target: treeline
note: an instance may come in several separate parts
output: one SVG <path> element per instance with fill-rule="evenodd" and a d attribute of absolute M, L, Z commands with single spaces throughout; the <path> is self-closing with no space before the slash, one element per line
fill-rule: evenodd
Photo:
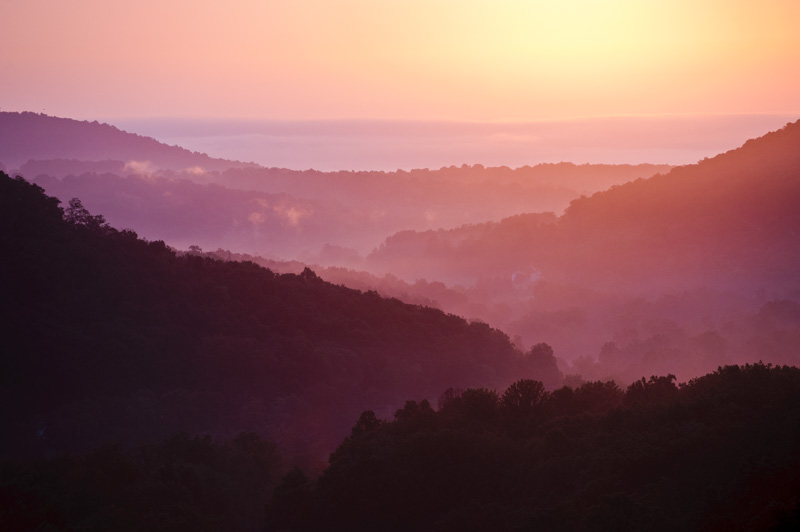
<path fill-rule="evenodd" d="M 228 262 L 190 255 L 178 256 L 162 242 L 141 240 L 131 231 L 114 229 L 75 200 L 65 210 L 37 186 L 2 174 L 0 178 L 0 247 L 5 252 L 0 271 L 3 293 L 0 310 L 4 331 L 0 392 L 6 406 L 1 412 L 4 431 L 0 453 L 5 456 L 40 455 L 66 450 L 85 451 L 109 441 L 133 442 L 158 440 L 178 430 L 226 438 L 252 430 L 309 459 L 323 460 L 358 413 L 368 407 L 388 414 L 408 396 L 433 397 L 447 386 L 504 386 L 520 374 L 533 376 L 524 358 L 501 332 L 434 309 L 409 305 L 321 281 L 309 268 L 298 274 L 279 275 L 249 262 Z"/>
<path fill-rule="evenodd" d="M 432 406 L 428 400 L 409 401 L 388 420 L 364 410 L 319 477 L 280 459 L 275 446 L 248 432 L 224 441 L 178 433 L 161 441 L 126 449 L 119 445 L 106 445 L 82 455 L 61 455 L 47 459 L 0 461 L 0 522 L 12 530 L 296 530 L 665 530 L 790 531 L 800 526 L 800 368 L 759 364 L 725 367 L 679 386 L 672 375 L 642 379 L 623 390 L 611 382 L 589 382 L 548 392 L 538 380 L 517 380 L 501 393 L 485 388 L 447 389 Z"/>
<path fill-rule="evenodd" d="M 267 521 L 272 530 L 790 530 L 800 524 L 800 447 L 800 368 L 759 364 L 721 367 L 715 372 L 677 387 L 673 375 L 638 380 L 623 391 L 612 382 L 593 382 L 548 393 L 537 380 L 519 380 L 500 394 L 488 389 L 447 390 L 435 410 L 428 401 L 409 401 L 386 422 L 369 411 L 363 413 L 346 439 L 330 457 L 330 466 L 314 481 L 297 468 L 286 475 L 275 489 Z"/>
<path fill-rule="evenodd" d="M 458 315 L 490 323 L 509 334 L 517 348 L 524 351 L 532 344 L 547 343 L 555 349 L 559 369 L 564 373 L 581 375 L 585 380 L 610 380 L 627 385 L 643 375 L 673 373 L 682 381 L 707 373 L 722 365 L 747 363 L 755 358 L 779 365 L 797 365 L 800 345 L 800 304 L 791 298 L 796 294 L 756 293 L 746 297 L 732 293 L 704 288 L 693 290 L 668 292 L 657 297 L 623 297 L 582 287 L 557 285 L 540 280 L 533 274 L 519 271 L 505 278 L 484 279 L 470 287 L 418 280 L 411 284 L 391 274 L 379 276 L 360 271 L 312 265 L 313 270 L 326 281 L 365 291 L 377 291 L 381 296 L 395 298 L 410 304 L 430 306 Z M 186 253 L 239 261 L 249 260 L 279 273 L 301 273 L 307 264 L 297 261 L 276 261 L 219 249 L 210 253 L 195 249 Z M 549 381 L 553 386 L 561 381 Z"/>

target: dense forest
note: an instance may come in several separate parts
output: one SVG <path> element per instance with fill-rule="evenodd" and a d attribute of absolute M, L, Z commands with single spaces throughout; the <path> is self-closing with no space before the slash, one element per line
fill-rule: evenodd
<path fill-rule="evenodd" d="M 275 530 L 515 530 L 794 530 L 800 523 L 800 372 L 796 367 L 773 367 L 760 364 L 726 367 L 677 387 L 672 375 L 643 379 L 622 390 L 612 382 L 592 382 L 547 393 L 538 381 L 520 379 L 501 393 L 485 389 L 447 390 L 435 409 L 426 401 L 408 401 L 389 422 L 378 419 L 372 412 L 363 412 L 349 436 L 331 456 L 330 465 L 315 482 L 296 469 L 285 476 L 274 492 L 268 520 Z"/>
<path fill-rule="evenodd" d="M 54 131 L 36 158 L 23 164 L 35 182 L 64 201 L 77 196 L 94 212 L 103 212 L 113 224 L 183 249 L 223 249 L 217 257 L 243 256 L 299 274 L 306 265 L 327 281 L 435 308 L 503 330 L 520 350 L 544 341 L 554 347 L 562 372 L 628 383 L 644 374 L 671 372 L 684 379 L 711 371 L 720 364 L 750 362 L 753 353 L 773 364 L 797 363 L 800 323 L 796 316 L 800 262 L 796 247 L 798 150 L 800 127 L 796 122 L 724 154 L 684 167 L 555 164 L 513 169 L 464 165 L 406 172 L 323 172 L 235 166 L 209 172 L 197 165 L 179 170 L 143 164 L 158 151 L 133 149 L 137 137 L 121 133 L 117 142 L 130 147 L 139 162 L 127 169 L 123 161 L 69 161 L 49 159 L 46 147 L 60 138 Z M 61 133 L 99 125 L 29 114 L 16 118 L 57 125 Z M 561 187 L 564 194 L 553 213 L 531 211 L 551 203 L 549 193 Z M 665 173 L 622 184 L 659 170 Z M 466 218 L 469 224 L 446 228 Z M 365 250 L 384 241 L 364 258 Z M 590 196 L 574 199 L 581 190 Z"/>
<path fill-rule="evenodd" d="M 800 249 L 797 244 L 800 196 L 800 121 L 729 152 L 685 167 L 541 165 L 516 169 L 466 166 L 406 172 L 301 172 L 213 159 L 97 124 L 24 113 L 0 113 L 22 132 L 9 144 L 0 137 L 0 159 L 30 171 L 29 180 L 0 173 L 0 320 L 3 336 L 0 370 L 0 523 L 18 530 L 794 530 L 800 523 Z M 369 254 L 364 243 L 394 233 Z M 88 141 L 101 137 L 116 145 L 95 145 Z"/>
<path fill-rule="evenodd" d="M 434 397 L 447 386 L 504 386 L 522 373 L 534 377 L 537 366 L 556 368 L 552 352 L 542 362 L 516 351 L 505 334 L 479 322 L 471 323 L 436 309 L 412 305 L 324 282 L 311 270 L 281 275 L 248 262 L 229 262 L 191 255 L 178 256 L 162 242 L 141 240 L 131 231 L 114 229 L 73 199 L 64 210 L 37 185 L 2 174 L 0 196 L 0 244 L 6 253 L 0 269 L 4 295 L 0 309 L 5 332 L 1 388 L 5 403 L 16 407 L 2 411 L 6 435 L 2 442 L 2 454 L 45 454 L 56 451 L 89 449 L 107 441 L 153 441 L 177 430 L 225 437 L 252 430 L 310 459 L 322 460 L 359 412 L 368 407 L 388 414 L 408 396 Z"/>
<path fill-rule="evenodd" d="M 365 410 L 330 458 L 330 465 L 318 476 L 281 461 L 274 446 L 247 432 L 223 442 L 180 434 L 130 450 L 111 444 L 80 456 L 64 456 L 28 461 L 0 461 L 0 521 L 15 530 L 227 530 L 236 531 L 277 530 L 655 530 L 790 531 L 800 527 L 800 369 L 759 364 L 728 366 L 679 386 L 672 375 L 644 378 L 621 390 L 614 382 L 589 382 L 548 392 L 538 380 L 520 379 L 500 393 L 488 388 L 445 389 L 433 406 L 428 400 L 408 400 L 389 421 Z"/>
<path fill-rule="evenodd" d="M 779 365 L 797 365 L 800 360 L 800 305 L 791 292 L 777 298 L 775 294 L 758 293 L 749 297 L 702 287 L 694 290 L 668 292 L 658 297 L 623 297 L 617 294 L 544 282 L 529 272 L 516 272 L 514 279 L 497 278 L 485 279 L 471 287 L 421 279 L 410 283 L 391 274 L 376 275 L 350 269 L 313 265 L 314 271 L 326 281 L 398 299 L 411 304 L 435 307 L 447 312 L 492 324 L 510 335 L 515 346 L 524 352 L 535 344 L 545 342 L 553 347 L 558 366 L 563 373 L 580 375 L 585 380 L 612 379 L 624 386 L 647 374 L 675 373 L 682 381 L 712 371 L 720 365 L 749 363 L 755 358 Z M 276 261 L 220 249 L 206 252 L 196 248 L 187 252 L 227 260 L 252 261 L 279 273 L 300 273 L 309 265 L 299 261 Z"/>

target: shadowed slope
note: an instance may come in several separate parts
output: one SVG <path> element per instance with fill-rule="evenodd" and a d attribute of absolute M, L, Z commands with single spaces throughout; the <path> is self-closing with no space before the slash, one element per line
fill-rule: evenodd
<path fill-rule="evenodd" d="M 0 393 L 12 409 L 3 409 L 4 453 L 41 452 L 63 449 L 87 449 L 107 440 L 137 441 L 161 437 L 175 430 L 229 436 L 243 430 L 257 431 L 300 452 L 320 459 L 343 433 L 353 416 L 365 408 L 391 409 L 406 395 L 432 396 L 448 386 L 504 385 L 521 372 L 520 356 L 503 333 L 433 309 L 414 306 L 322 282 L 310 269 L 299 274 L 277 275 L 254 264 L 226 262 L 190 256 L 178 257 L 161 242 L 145 242 L 129 231 L 116 231 L 78 205 L 71 205 L 64 220 L 57 200 L 45 196 L 39 187 L 0 174 L 0 242 L 6 258 L 0 265 L 3 293 L 0 316 L 5 328 Z"/>

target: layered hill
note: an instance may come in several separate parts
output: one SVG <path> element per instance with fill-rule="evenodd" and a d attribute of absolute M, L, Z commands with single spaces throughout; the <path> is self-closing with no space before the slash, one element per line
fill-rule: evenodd
<path fill-rule="evenodd" d="M 252 263 L 226 262 L 188 255 L 179 257 L 161 242 L 140 240 L 134 232 L 111 229 L 100 215 L 92 215 L 77 201 L 63 209 L 38 186 L 1 174 L 0 179 L 0 241 L 5 257 L 0 266 L 3 289 L 0 317 L 5 329 L 0 389 L 5 404 L 15 407 L 3 409 L 3 454 L 85 450 L 111 440 L 133 442 L 159 438 L 177 430 L 228 436 L 243 430 L 257 432 L 304 455 L 322 459 L 344 433 L 355 415 L 366 408 L 390 411 L 407 395 L 434 397 L 447 387 L 486 386 L 499 387 L 532 370 L 503 333 L 434 309 L 414 306 L 326 283 L 308 269 L 298 274 L 277 275 Z"/>
<path fill-rule="evenodd" d="M 800 210 L 800 121 L 725 153 L 648 179 L 642 179 L 575 200 L 559 218 L 528 214 L 449 230 L 397 232 L 366 258 L 363 267 L 375 273 L 391 272 L 411 283 L 415 279 L 440 280 L 464 294 L 468 301 L 441 307 L 492 323 L 523 343 L 546 341 L 565 359 L 564 371 L 578 373 L 587 378 L 613 378 L 626 383 L 643 374 L 673 372 L 683 380 L 714 370 L 719 364 L 751 361 L 753 351 L 766 362 L 796 364 L 800 359 L 800 323 L 791 311 L 800 303 Z M 763 319 L 775 308 L 784 309 L 785 319 Z"/>
<path fill-rule="evenodd" d="M 106 169 L 106 163 L 97 162 L 92 170 L 66 174 L 46 165 L 28 163 L 22 169 L 49 193 L 65 201 L 79 196 L 90 210 L 104 213 L 115 226 L 132 228 L 150 238 L 160 238 L 180 248 L 193 244 L 209 249 L 221 248 L 285 259 L 315 256 L 316 261 L 343 266 L 357 267 L 358 261 L 343 262 L 322 249 L 327 245 L 350 249 L 363 257 L 388 236 L 399 230 L 421 230 L 457 226 L 464 223 L 504 217 L 511 214 L 545 210 L 560 211 L 581 194 L 603 189 L 609 182 L 620 183 L 651 174 L 661 167 L 560 164 L 515 169 L 503 168 L 462 167 L 404 172 L 325 172 L 259 168 L 231 169 L 221 172 L 143 172 Z"/>
<path fill-rule="evenodd" d="M 785 291 L 800 289 L 800 247 L 798 237 L 800 223 L 800 125 L 799 121 L 759 138 L 748 141 L 742 147 L 690 166 L 676 168 L 664 175 L 623 185 L 573 202 L 560 222 L 565 233 L 559 259 L 551 263 L 549 273 L 559 268 L 565 276 L 587 275 L 575 262 L 578 256 L 595 262 L 596 268 L 589 279 L 624 287 L 638 271 L 638 282 L 668 287 L 700 282 L 732 289 Z"/>
<path fill-rule="evenodd" d="M 225 247 L 232 250 L 252 252 L 257 250 L 266 255 L 278 258 L 292 258 L 318 250 L 333 241 L 349 248 L 364 240 L 378 241 L 392 225 L 376 224 L 369 213 L 330 201 L 304 199 L 281 192 L 248 191 L 210 183 L 203 184 L 184 178 L 175 179 L 162 176 L 120 175 L 112 173 L 86 173 L 76 176 L 70 175 L 60 179 L 40 175 L 33 181 L 64 202 L 78 196 L 91 211 L 104 213 L 112 225 L 133 229 L 144 238 L 163 240 L 179 250 L 195 245 L 205 248 Z"/>
<path fill-rule="evenodd" d="M 517 271 L 536 270 L 545 282 L 574 283 L 626 293 L 652 292 L 703 285 L 742 290 L 784 290 L 800 288 L 800 246 L 798 242 L 800 191 L 800 122 L 795 122 L 724 154 L 647 179 L 641 179 L 574 200 L 559 219 L 547 224 L 538 223 L 539 218 L 530 215 L 507 219 L 498 223 L 431 232 L 402 232 L 391 237 L 367 259 L 376 271 L 400 263 L 403 267 L 394 273 L 436 278 L 451 270 L 476 279 L 492 272 L 509 275 Z"/>
<path fill-rule="evenodd" d="M 153 169 L 185 170 L 191 168 L 209 171 L 258 166 L 253 163 L 244 163 L 213 158 L 203 153 L 193 152 L 177 146 L 168 146 L 152 138 L 126 132 L 108 124 L 62 118 L 29 112 L 0 112 L 0 160 L 8 170 L 18 169 L 23 172 L 50 173 L 97 171 L 135 171 L 138 167 L 134 164 L 148 162 Z"/>
<path fill-rule="evenodd" d="M 575 197 L 670 169 L 665 165 L 602 165 L 546 164 L 516 168 L 466 165 L 392 172 L 327 172 L 274 168 L 217 159 L 125 132 L 106 124 L 79 121 L 31 113 L 0 113 L 0 161 L 8 172 L 18 171 L 64 201 L 79 196 L 90 210 L 103 213 L 113 226 L 133 229 L 146 237 L 162 239 L 175 246 L 197 245 L 207 249 L 222 248 L 281 259 L 308 258 L 331 265 L 356 267 L 361 259 L 388 236 L 400 230 L 428 230 L 490 220 L 528 212 L 563 211 Z"/>

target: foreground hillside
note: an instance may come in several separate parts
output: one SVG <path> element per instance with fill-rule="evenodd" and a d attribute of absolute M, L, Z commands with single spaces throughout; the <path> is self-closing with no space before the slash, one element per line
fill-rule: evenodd
<path fill-rule="evenodd" d="M 5 403 L 15 407 L 3 409 L 3 455 L 89 449 L 105 441 L 142 441 L 160 438 L 174 431 L 230 436 L 243 430 L 254 431 L 308 456 L 323 457 L 365 407 L 389 412 L 406 396 L 432 397 L 448 386 L 501 386 L 531 371 L 503 333 L 434 309 L 419 307 L 326 283 L 308 269 L 299 274 L 277 275 L 252 263 L 227 262 L 192 256 L 178 257 L 161 242 L 143 241 L 132 232 L 113 229 L 74 201 L 64 210 L 38 186 L 0 174 L 0 242 L 6 258 L 0 263 L 4 297 L 0 303 L 0 316 L 5 330 L 0 389 Z"/>
<path fill-rule="evenodd" d="M 363 413 L 347 438 L 330 458 L 330 467 L 313 483 L 298 470 L 287 475 L 275 490 L 269 521 L 276 530 L 648 530 L 658 531 L 689 530 L 794 530 L 800 523 L 800 369 L 759 364 L 725 367 L 678 388 L 672 375 L 639 380 L 623 391 L 611 383 L 596 382 L 546 393 L 536 381 L 518 380 L 501 395 L 482 388 L 444 395 L 437 412 L 426 402 L 408 401 L 389 422 L 377 419 L 371 411 Z"/>
<path fill-rule="evenodd" d="M 800 526 L 800 370 L 795 367 L 773 367 L 760 364 L 728 366 L 678 387 L 671 375 L 639 380 L 624 391 L 611 382 L 594 382 L 546 393 L 537 381 L 521 379 L 500 393 L 482 388 L 444 391 L 433 409 L 428 400 L 408 401 L 387 421 L 366 410 L 355 422 L 349 435 L 330 457 L 330 465 L 316 478 L 281 464 L 273 446 L 248 433 L 222 443 L 181 434 L 134 450 L 109 445 L 82 456 L 61 456 L 45 460 L 0 462 L 0 522 L 14 530 L 139 530 L 178 531 L 349 530 L 499 531 L 514 530 L 790 531 Z"/>

